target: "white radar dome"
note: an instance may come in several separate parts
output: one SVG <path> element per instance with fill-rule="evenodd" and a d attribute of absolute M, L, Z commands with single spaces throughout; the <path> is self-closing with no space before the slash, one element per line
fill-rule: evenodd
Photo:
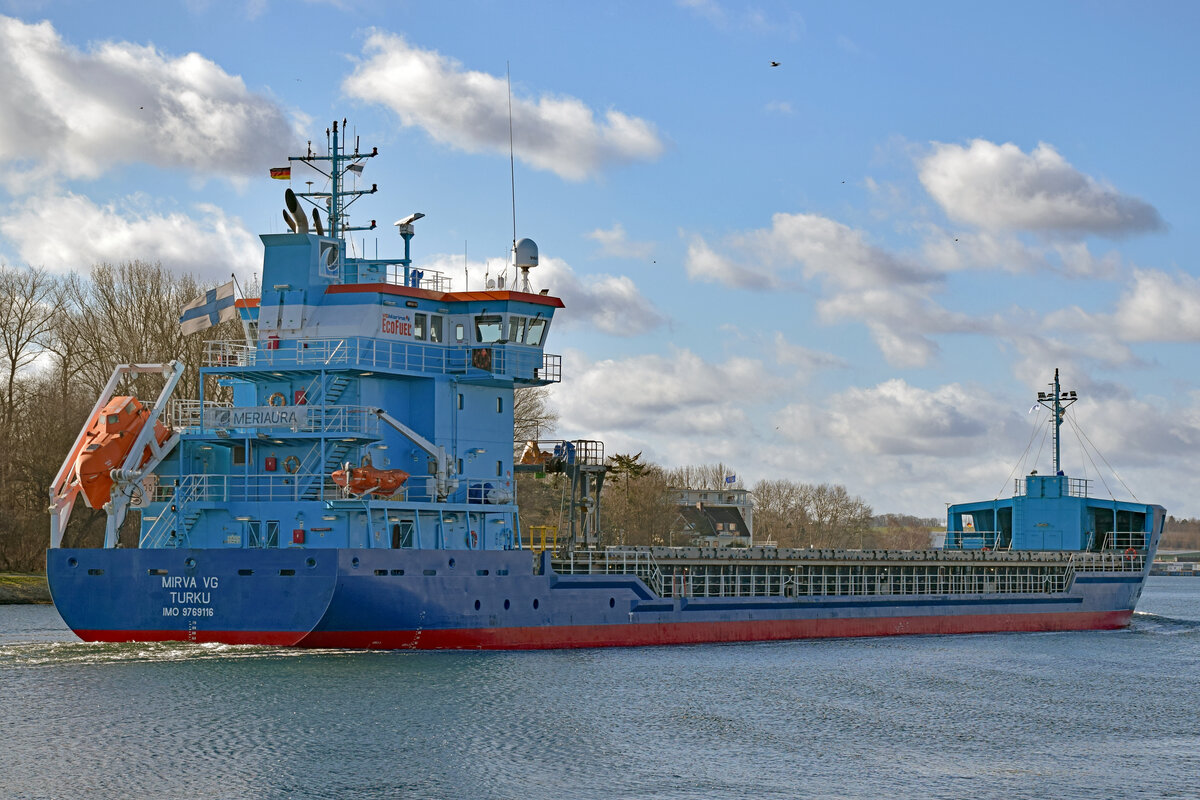
<path fill-rule="evenodd" d="M 521 269 L 529 269 L 538 265 L 538 249 L 536 243 L 532 240 L 528 238 L 523 238 L 516 243 L 515 252 L 515 266 Z"/>

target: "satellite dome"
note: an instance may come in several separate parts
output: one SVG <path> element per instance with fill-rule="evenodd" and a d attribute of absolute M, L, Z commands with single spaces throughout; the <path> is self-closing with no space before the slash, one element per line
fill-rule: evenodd
<path fill-rule="evenodd" d="M 515 266 L 521 269 L 526 269 L 538 266 L 538 249 L 536 243 L 532 240 L 528 238 L 523 238 L 516 243 L 515 252 Z"/>

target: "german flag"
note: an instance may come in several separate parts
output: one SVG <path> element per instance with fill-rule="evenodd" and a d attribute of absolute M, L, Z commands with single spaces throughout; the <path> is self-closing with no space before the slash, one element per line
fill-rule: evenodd
<path fill-rule="evenodd" d="M 290 167 L 270 168 L 270 175 L 271 179 L 289 180 L 291 171 Z"/>

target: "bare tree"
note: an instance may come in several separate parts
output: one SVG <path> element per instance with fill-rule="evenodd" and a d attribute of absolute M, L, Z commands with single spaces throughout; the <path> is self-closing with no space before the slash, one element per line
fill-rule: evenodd
<path fill-rule="evenodd" d="M 198 365 L 202 362 L 206 340 L 242 338 L 240 323 L 236 321 L 223 323 L 201 335 L 184 336 L 178 322 L 181 308 L 208 289 L 189 275 L 175 275 L 162 266 L 135 260 L 114 265 L 102 264 L 94 266 L 90 281 L 71 284 L 72 320 L 75 325 L 74 340 L 82 345 L 83 361 L 79 368 L 79 376 L 94 395 L 100 391 L 118 363 L 161 363 L 180 358 L 188 369 L 177 388 L 183 396 L 195 396 L 199 389 Z M 161 387 L 162 376 L 146 375 L 138 385 L 147 395 Z"/>
<path fill-rule="evenodd" d="M 689 465 L 665 471 L 668 479 L 674 488 L 697 490 L 717 490 L 733 488 L 745 488 L 740 478 L 736 478 L 736 472 L 732 467 L 720 462 L 715 464 Z M 731 475 L 735 480 L 726 482 Z"/>
<path fill-rule="evenodd" d="M 14 268 L 0 264 L 0 361 L 3 365 L 3 385 L 0 396 L 0 507 L 12 509 L 13 501 L 12 472 L 15 453 L 14 440 L 20 408 L 21 384 L 18 377 L 42 354 L 44 341 L 48 338 L 61 304 L 58 281 L 50 274 L 39 268 Z"/>
<path fill-rule="evenodd" d="M 844 486 L 824 484 L 801 484 L 785 480 L 764 480 L 757 483 L 754 489 L 756 538 L 772 538 L 784 547 L 857 548 L 867 545 L 872 513 L 870 506 L 859 497 L 851 496 Z"/>
<path fill-rule="evenodd" d="M 549 391 L 547 387 L 523 387 L 515 389 L 513 403 L 514 425 L 514 442 L 518 444 L 518 448 L 526 442 L 546 438 L 554 432 L 558 417 L 557 412 L 552 409 L 549 403 Z"/>

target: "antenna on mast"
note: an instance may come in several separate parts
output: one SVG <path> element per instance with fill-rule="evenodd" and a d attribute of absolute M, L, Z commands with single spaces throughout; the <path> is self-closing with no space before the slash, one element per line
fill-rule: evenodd
<path fill-rule="evenodd" d="M 514 157 L 512 111 L 511 100 L 511 75 L 509 62 L 506 60 L 506 77 L 508 89 L 508 113 L 510 148 L 510 181 L 512 209 L 513 245 L 513 252 L 515 256 L 517 242 L 516 235 L 515 194 L 515 172 Z"/>
<path fill-rule="evenodd" d="M 1038 392 L 1038 403 L 1044 406 L 1052 411 L 1052 421 L 1054 428 L 1054 470 L 1056 475 L 1061 473 L 1061 434 L 1060 430 L 1067 406 L 1073 404 L 1078 398 L 1075 391 L 1062 391 L 1059 376 L 1059 371 L 1056 367 L 1054 379 L 1052 384 L 1053 392 Z"/>

